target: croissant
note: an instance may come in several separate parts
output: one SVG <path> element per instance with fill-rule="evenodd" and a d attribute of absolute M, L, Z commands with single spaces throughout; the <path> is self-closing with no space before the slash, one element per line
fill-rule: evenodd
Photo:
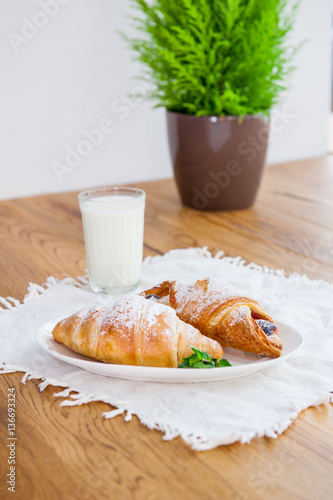
<path fill-rule="evenodd" d="M 178 281 L 166 281 L 149 290 L 142 293 L 147 297 L 174 308 L 179 318 L 197 328 L 205 335 L 218 341 L 222 346 L 273 357 L 279 357 L 282 349 L 282 343 L 273 320 L 256 301 L 247 297 L 235 288 L 215 279 L 206 278 L 190 283 Z"/>
<path fill-rule="evenodd" d="M 173 309 L 162 304 L 149 301 L 139 296 L 132 296 L 102 307 L 82 310 L 59 322 L 52 331 L 54 339 L 81 354 L 108 363 L 161 367 L 178 367 L 184 357 L 190 356 L 193 352 L 189 345 L 205 351 L 214 358 L 221 359 L 223 351 L 219 343 L 202 335 L 196 328 L 180 320 Z"/>

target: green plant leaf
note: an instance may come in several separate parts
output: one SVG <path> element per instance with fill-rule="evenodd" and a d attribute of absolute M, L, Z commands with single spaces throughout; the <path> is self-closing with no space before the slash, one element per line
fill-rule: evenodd
<path fill-rule="evenodd" d="M 191 345 L 189 347 L 193 350 L 194 354 L 192 356 L 196 355 L 197 358 L 201 360 L 206 359 L 204 360 L 209 360 L 211 359 L 208 353 L 203 351 L 198 350 L 198 349 Z"/>
<path fill-rule="evenodd" d="M 185 359 L 183 362 L 179 364 L 178 368 L 189 368 L 189 364 Z"/>
<path fill-rule="evenodd" d="M 206 363 L 202 361 L 198 361 L 192 365 L 192 368 L 205 368 L 203 369 L 210 368 L 214 368 L 214 365 L 210 363 L 212 362 Z"/>
<path fill-rule="evenodd" d="M 152 84 L 152 90 L 147 93 L 147 97 L 153 100 L 156 107 L 165 107 L 171 111 L 197 115 L 223 115 L 268 114 L 287 85 L 286 79 L 293 68 L 291 63 L 296 51 L 287 41 L 295 20 L 299 0 L 132 0 L 133 13 L 131 20 L 137 34 L 134 39 L 123 35 L 125 41 L 143 67 L 141 76 Z"/>
<path fill-rule="evenodd" d="M 222 359 L 218 361 L 216 358 L 211 358 L 207 352 L 199 350 L 193 346 L 188 345 L 194 352 L 193 354 L 183 359 L 183 361 L 179 364 L 178 368 L 210 368 L 218 367 L 231 366 L 231 365 L 226 359 Z"/>
<path fill-rule="evenodd" d="M 216 365 L 217 367 L 221 367 L 232 366 L 228 361 L 229 360 L 224 359 L 220 359 Z"/>

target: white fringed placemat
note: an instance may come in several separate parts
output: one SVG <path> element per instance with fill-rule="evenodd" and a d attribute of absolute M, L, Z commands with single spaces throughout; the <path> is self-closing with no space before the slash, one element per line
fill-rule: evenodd
<path fill-rule="evenodd" d="M 57 280 L 50 277 L 43 287 L 30 283 L 23 305 L 13 298 L 0 298 L 0 352 L 0 373 L 24 371 L 23 381 L 34 378 L 41 379 L 40 391 L 50 384 L 66 388 L 55 396 L 64 398 L 60 404 L 64 406 L 72 406 L 100 400 L 111 404 L 118 409 L 102 414 L 107 419 L 124 413 L 126 421 L 134 414 L 150 429 L 159 429 L 168 441 L 180 435 L 193 449 L 204 450 L 238 441 L 245 443 L 262 436 L 276 437 L 288 427 L 303 409 L 333 401 L 333 286 L 323 281 L 311 281 L 307 277 L 294 274 L 286 277 L 282 271 L 275 271 L 252 264 L 246 265 L 241 258 L 223 258 L 223 251 L 213 257 L 206 249 L 174 250 L 161 257 L 147 258 L 144 263 L 142 289 L 166 279 L 191 279 L 207 276 L 219 278 L 245 290 L 251 296 L 260 302 L 271 316 L 301 331 L 304 337 L 304 345 L 294 356 L 267 370 L 235 380 L 195 384 L 164 384 L 118 380 L 92 374 L 61 362 L 46 354 L 34 339 L 39 326 L 57 317 L 64 317 L 85 306 L 104 303 L 110 300 L 109 296 L 93 294 L 85 278 Z"/>

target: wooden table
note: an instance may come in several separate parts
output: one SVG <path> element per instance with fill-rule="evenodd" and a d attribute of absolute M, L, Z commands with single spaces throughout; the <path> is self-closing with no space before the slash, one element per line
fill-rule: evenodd
<path fill-rule="evenodd" d="M 17 492 L 14 498 L 28 500 L 87 500 L 100 499 L 125 500 L 232 499 L 236 500 L 305 499 L 327 500 L 333 498 L 333 407 L 329 405 L 309 409 L 301 414 L 293 425 L 278 439 L 259 438 L 248 445 L 235 444 L 200 453 L 194 452 L 179 439 L 165 443 L 160 432 L 147 430 L 135 417 L 127 424 L 122 417 L 104 421 L 100 415 L 111 407 L 103 403 L 92 403 L 79 407 L 59 407 L 59 400 L 52 397 L 55 390 L 51 386 L 40 394 L 37 381 L 20 384 L 22 374 L 0 375 L 1 413 L 0 432 L 0 498 L 12 498 L 11 493 L 6 493 L 5 480 L 7 453 L 3 437 L 7 435 L 7 406 L 5 402 L 8 387 L 15 387 L 17 395 L 17 433 L 18 437 Z M 139 185 L 148 192 L 145 237 L 145 255 L 161 254 L 173 248 L 208 246 L 212 253 L 222 249 L 230 256 L 242 255 L 246 260 L 291 272 L 295 271 L 333 282 L 333 158 L 326 158 L 269 167 L 256 205 L 249 210 L 225 213 L 204 213 L 181 207 L 173 180 L 146 183 Z M 73 277 L 84 273 L 86 266 L 81 220 L 76 194 L 71 193 L 28 198 L 0 203 L 0 295 L 23 299 L 29 281 L 42 284 L 50 274 L 61 279 L 64 272 Z"/>

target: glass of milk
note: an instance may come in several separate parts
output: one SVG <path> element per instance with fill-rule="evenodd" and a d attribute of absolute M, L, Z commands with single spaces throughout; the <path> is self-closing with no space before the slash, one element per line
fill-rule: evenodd
<path fill-rule="evenodd" d="M 134 290 L 140 282 L 142 265 L 145 200 L 146 196 L 143 190 L 132 188 L 108 187 L 86 191 L 79 194 L 79 200 L 82 217 L 86 252 L 90 285 L 95 292 L 119 294 Z"/>

